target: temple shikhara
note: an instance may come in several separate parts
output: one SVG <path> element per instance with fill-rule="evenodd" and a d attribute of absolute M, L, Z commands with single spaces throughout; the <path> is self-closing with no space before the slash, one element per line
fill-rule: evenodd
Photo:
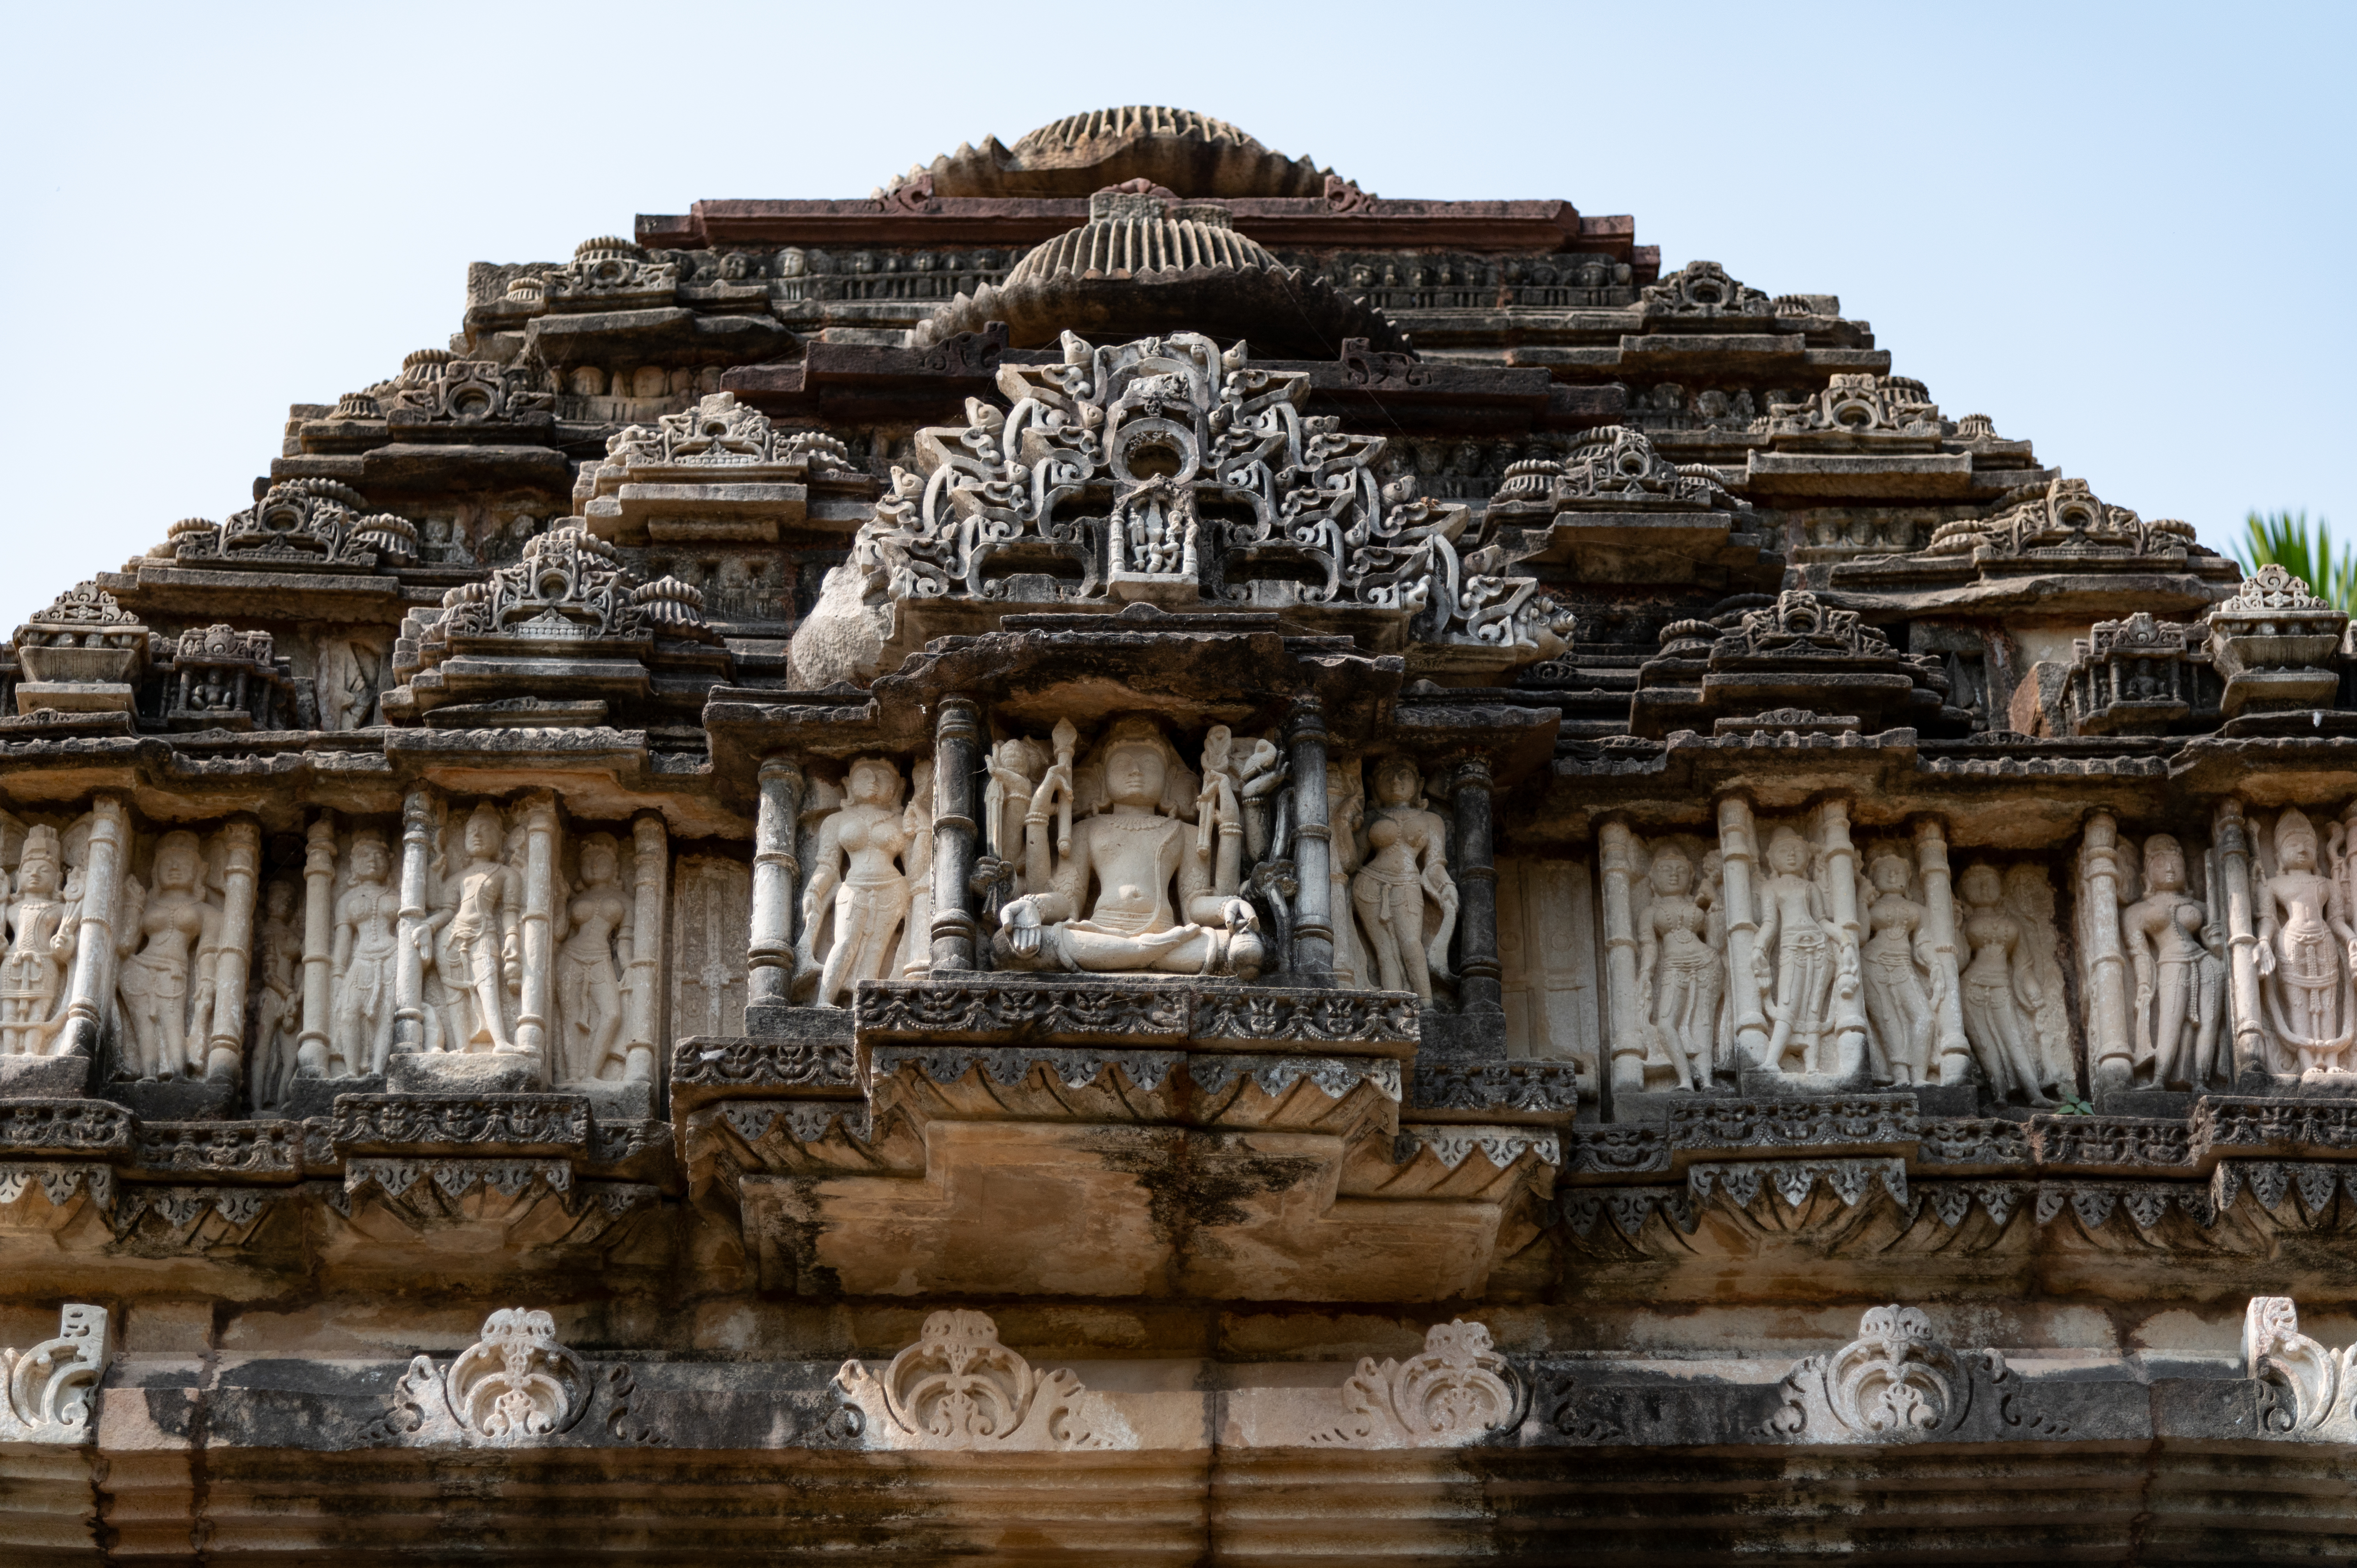
<path fill-rule="evenodd" d="M 2021 433 L 1942 405 L 1837 298 L 1708 260 L 1667 266 L 1633 223 L 1560 200 L 1393 199 L 1197 113 L 1133 106 L 959 148 L 857 199 L 710 199 L 550 260 L 474 264 L 457 330 L 339 398 L 296 404 L 247 495 L 194 495 L 135 560 L 93 563 L 0 652 L 0 1562 L 59 1563 L 1442 1563 L 2339 1560 L 2357 1548 L 2357 746 L 2349 619 L 2278 566 L 2246 576 L 2150 493 L 2103 496 Z"/>

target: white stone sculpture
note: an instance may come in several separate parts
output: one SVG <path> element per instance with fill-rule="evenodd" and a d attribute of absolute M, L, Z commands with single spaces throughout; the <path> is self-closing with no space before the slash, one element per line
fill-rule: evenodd
<path fill-rule="evenodd" d="M 1527 1385 L 1496 1348 L 1486 1326 L 1459 1319 L 1428 1327 L 1423 1352 L 1405 1361 L 1363 1358 L 1340 1393 L 1345 1414 L 1339 1423 L 1312 1434 L 1312 1442 L 1321 1446 L 1361 1448 L 1447 1447 L 1468 1444 L 1489 1433 L 1511 1430 L 1520 1424 L 1528 1397 Z"/>
<path fill-rule="evenodd" d="M 252 1010 L 253 1042 L 247 1081 L 255 1109 L 283 1106 L 298 1069 L 304 1004 L 303 990 L 304 929 L 298 915 L 300 889 L 295 881 L 281 876 L 267 884 L 263 897 L 263 918 L 257 930 L 254 999 Z"/>
<path fill-rule="evenodd" d="M 1781 825 L 1772 832 L 1766 851 L 1766 871 L 1757 889 L 1759 923 L 1752 964 L 1770 1027 L 1761 1061 L 1768 1068 L 1781 1071 L 1788 1055 L 1800 1055 L 1804 1071 L 1838 1072 L 1855 1049 L 1846 1036 L 1863 1018 L 1856 924 L 1835 919 L 1813 847 L 1797 830 Z M 1856 1029 L 1857 1044 L 1863 1045 L 1863 1029 Z"/>
<path fill-rule="evenodd" d="M 994 949 L 1001 968 L 1258 976 L 1265 959 L 1255 911 L 1240 893 L 1243 825 L 1222 802 L 1214 805 L 1216 849 L 1197 830 L 1203 787 L 1154 720 L 1134 715 L 1114 722 L 1084 766 L 1074 768 L 1072 739 L 1062 742 L 1027 812 L 1026 883 L 1034 889 L 1006 905 Z"/>
<path fill-rule="evenodd" d="M 1928 908 L 1913 893 L 1914 867 L 1896 850 L 1885 849 L 1870 856 L 1858 899 L 1868 935 L 1860 950 L 1860 968 L 1876 1081 L 1908 1087 L 1934 1082 L 1938 1000 L 1934 993 L 1946 980 L 1932 947 Z"/>
<path fill-rule="evenodd" d="M 1000 1342 L 995 1322 L 984 1313 L 952 1309 L 927 1316 L 917 1341 L 897 1354 L 878 1377 L 856 1359 L 845 1361 L 835 1378 L 868 1447 L 884 1449 L 947 1452 L 1030 1452 L 1129 1446 L 1127 1426 L 1067 1369 L 1042 1373 Z"/>
<path fill-rule="evenodd" d="M 2266 1435 L 2300 1437 L 2344 1444 L 2357 1438 L 2357 1346 L 2332 1350 L 2300 1331 L 2296 1304 L 2290 1297 L 2253 1297 L 2247 1305 L 2242 1347 L 2248 1376 L 2274 1396 L 2262 1412 L 2258 1428 Z"/>
<path fill-rule="evenodd" d="M 59 1336 L 24 1350 L 0 1349 L 0 1442 L 82 1444 L 92 1436 L 92 1397 L 113 1355 L 109 1312 L 102 1306 L 70 1303 L 61 1308 Z"/>
<path fill-rule="evenodd" d="M 1337 984 L 1345 988 L 1375 989 L 1380 979 L 1364 949 L 1351 899 L 1351 881 L 1362 865 L 1362 832 L 1365 822 L 1365 799 L 1362 760 L 1354 758 L 1329 761 L 1327 786 L 1329 823 L 1330 834 L 1329 909 L 1333 929 L 1333 972 Z"/>
<path fill-rule="evenodd" d="M 327 1077 L 344 1078 L 382 1073 L 391 1049 L 396 1013 L 395 976 L 401 898 L 392 881 L 392 857 L 381 832 L 363 828 L 353 832 L 344 856 L 348 885 L 335 897 L 330 961 L 334 981 Z"/>
<path fill-rule="evenodd" d="M 802 916 L 809 951 L 821 967 L 814 1003 L 822 1006 L 839 1006 L 859 981 L 884 979 L 898 952 L 896 941 L 910 904 L 910 878 L 902 862 L 913 840 L 901 807 L 902 779 L 896 767 L 882 758 L 864 757 L 851 763 L 845 778 L 846 799 L 822 824 L 802 899 Z"/>
<path fill-rule="evenodd" d="M 2349 1073 L 2352 1041 L 2357 1041 L 2357 1008 L 2349 991 L 2352 966 L 2357 966 L 2357 929 L 2352 929 L 2346 892 L 2347 857 L 2339 852 L 2344 837 L 2341 823 L 2333 825 L 2334 875 L 2320 873 L 2318 835 L 2307 816 L 2295 807 L 2279 814 L 2272 834 L 2272 869 L 2255 888 L 2258 918 L 2256 964 L 2266 1017 L 2291 1069 L 2307 1078 Z"/>
<path fill-rule="evenodd" d="M 439 900 L 425 923 L 425 938 L 437 984 L 427 993 L 435 1005 L 427 1021 L 440 1026 L 425 1045 L 434 1051 L 514 1050 L 513 1020 L 519 1008 L 523 957 L 522 949 L 522 877 L 504 858 L 505 825 L 498 807 L 481 801 L 466 819 L 462 832 L 463 862 L 440 878 Z"/>
<path fill-rule="evenodd" d="M 1985 1075 L 1999 1099 L 2022 1098 L 2035 1107 L 2053 1103 L 2047 1091 L 2057 1086 L 2057 1078 L 2040 1047 L 2040 1015 L 2050 997 L 2030 948 L 2034 925 L 2008 897 L 2005 876 L 1985 861 L 1965 868 L 1956 889 L 1965 908 L 1961 930 L 1969 957 L 1959 976 L 1959 999 L 1964 1031 Z"/>
<path fill-rule="evenodd" d="M 480 1337 L 443 1369 L 427 1356 L 417 1356 L 396 1384 L 384 1418 L 372 1436 L 420 1444 L 509 1448 L 538 1445 L 558 1438 L 579 1424 L 596 1396 L 589 1368 L 580 1357 L 558 1342 L 553 1318 L 544 1311 L 514 1308 L 494 1311 L 482 1326 Z"/>
<path fill-rule="evenodd" d="M 560 1082 L 620 1079 L 628 1069 L 628 1053 L 620 1048 L 626 1025 L 623 976 L 632 965 L 634 908 L 621 881 L 621 854 L 613 835 L 599 832 L 580 839 L 577 851 L 579 876 L 569 899 L 557 906 L 554 939 L 557 944 L 553 990 L 555 1025 L 554 1079 Z"/>
<path fill-rule="evenodd" d="M 1638 963 L 1636 983 L 1649 1033 L 1648 1057 L 1669 1062 L 1677 1088 L 1707 1089 L 1715 1065 L 1724 986 L 1724 920 L 1713 894 L 1697 888 L 1697 867 L 1684 849 L 1673 843 L 1661 846 L 1653 854 L 1646 877 L 1651 897 L 1637 922 Z"/>
<path fill-rule="evenodd" d="M 902 820 L 909 843 L 904 856 L 910 892 L 897 972 L 903 978 L 915 979 L 931 972 L 931 929 L 934 903 L 933 872 L 935 795 L 933 760 L 920 757 L 912 765 L 910 798 Z"/>
<path fill-rule="evenodd" d="M 2187 854 L 2176 837 L 2155 833 L 2144 843 L 2142 866 L 2144 896 L 2121 912 L 2119 926 L 2135 976 L 2133 1015 L 2136 1058 L 2152 1065 L 2153 1080 L 2158 1087 L 2199 1089 L 2233 1076 L 2221 1052 L 2226 973 L 2222 940 L 2214 929 L 2207 906 L 2190 892 Z"/>
<path fill-rule="evenodd" d="M 7 950 L 0 961 L 0 1056 L 46 1056 L 53 1051 L 65 1024 L 66 992 L 79 934 L 79 900 L 70 899 L 64 889 L 65 870 L 63 844 L 55 828 L 38 824 L 27 832 L 5 912 Z"/>
<path fill-rule="evenodd" d="M 151 864 L 152 891 L 135 876 L 125 880 L 117 942 L 120 961 L 116 986 L 126 1069 L 141 1079 L 177 1079 L 202 1073 L 216 1000 L 216 961 L 221 951 L 223 911 L 205 887 L 206 854 L 196 833 L 176 829 L 157 841 Z"/>
<path fill-rule="evenodd" d="M 1377 763 L 1374 780 L 1375 800 L 1366 811 L 1361 834 L 1362 864 L 1351 882 L 1352 903 L 1367 952 L 1383 990 L 1411 990 L 1428 1006 L 1434 999 L 1434 976 L 1448 980 L 1447 954 L 1458 908 L 1458 894 L 1447 865 L 1448 824 L 1424 804 L 1422 774 L 1411 760 L 1394 755 Z"/>

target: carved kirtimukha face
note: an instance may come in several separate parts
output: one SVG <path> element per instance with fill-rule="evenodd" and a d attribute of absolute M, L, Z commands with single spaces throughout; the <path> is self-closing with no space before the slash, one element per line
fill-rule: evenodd
<path fill-rule="evenodd" d="M 2002 896 L 2002 881 L 1995 867 L 1984 863 L 1972 865 L 1963 875 L 1958 883 L 1959 893 L 1967 904 L 1978 908 L 1993 907 L 2000 902 Z"/>
<path fill-rule="evenodd" d="M 1159 748 L 1146 743 L 1130 743 L 1115 746 L 1106 757 L 1105 776 L 1107 793 L 1115 805 L 1153 811 L 1159 802 L 1167 773 Z"/>
<path fill-rule="evenodd" d="M 382 840 L 371 832 L 355 835 L 350 853 L 355 880 L 364 884 L 382 884 L 386 877 L 388 865 L 387 851 Z"/>
<path fill-rule="evenodd" d="M 2176 840 L 2169 835 L 2156 835 L 2147 842 L 2144 861 L 2144 875 L 2147 889 L 2162 892 L 2183 891 L 2187 882 L 2187 866 L 2183 851 Z"/>
<path fill-rule="evenodd" d="M 1378 768 L 1376 779 L 1377 800 L 1384 806 L 1401 806 L 1411 802 L 1419 791 L 1422 777 L 1413 763 L 1396 757 L 1388 760 Z"/>
<path fill-rule="evenodd" d="M 1770 843 L 1768 857 L 1770 869 L 1779 875 L 1800 875 L 1805 871 L 1808 856 L 1808 846 L 1797 832 L 1788 828 L 1776 830 Z"/>
<path fill-rule="evenodd" d="M 1908 887 L 1909 871 L 1904 861 L 1894 855 L 1885 855 L 1877 858 L 1870 871 L 1871 883 L 1879 894 L 1903 895 Z"/>
<path fill-rule="evenodd" d="M 1654 892 L 1659 896 L 1674 897 L 1684 894 L 1691 884 L 1694 868 L 1684 855 L 1674 850 L 1666 850 L 1655 858 L 1651 868 L 1650 880 Z"/>

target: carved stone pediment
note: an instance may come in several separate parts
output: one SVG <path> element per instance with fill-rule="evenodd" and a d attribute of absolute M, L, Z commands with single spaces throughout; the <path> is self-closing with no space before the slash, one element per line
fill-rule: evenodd
<path fill-rule="evenodd" d="M 690 411 L 661 416 L 655 426 L 632 425 L 608 439 L 606 461 L 585 467 L 575 489 L 575 502 L 591 531 L 605 538 L 663 542 L 712 540 L 776 541 L 780 528 L 800 525 L 807 515 L 810 483 L 832 481 L 852 494 L 873 493 L 839 439 L 818 432 L 777 430 L 767 416 L 725 392 L 704 396 Z"/>
<path fill-rule="evenodd" d="M 1782 560 L 1772 534 L 1748 504 L 1730 494 L 1708 464 L 1676 465 L 1663 456 L 1644 432 L 1632 425 L 1609 425 L 1584 432 L 1563 459 L 1529 458 L 1512 465 L 1485 517 L 1485 532 L 1501 555 L 1519 564 L 1560 564 L 1580 583 L 1694 585 L 1721 588 L 1771 585 L 1781 577 Z"/>
<path fill-rule="evenodd" d="M 2269 563 L 2243 583 L 2233 597 L 2212 608 L 2209 620 L 2208 650 L 2212 664 L 2225 682 L 2220 708 L 2228 718 L 2245 712 L 2289 712 L 2331 705 L 2339 688 L 2341 645 L 2350 618 L 2311 593 L 2309 585 L 2278 564 Z"/>
<path fill-rule="evenodd" d="M 640 308 L 673 303 L 679 288 L 679 269 L 675 262 L 651 260 L 643 249 L 626 239 L 600 236 L 580 243 L 570 264 L 510 285 L 510 299 L 557 312 Z"/>
<path fill-rule="evenodd" d="M 1714 261 L 1695 261 L 1641 290 L 1639 307 L 1641 315 L 1710 319 L 1723 317 L 1772 317 L 1776 311 L 1769 295 L 1730 277 L 1723 266 Z"/>
<path fill-rule="evenodd" d="M 16 684 L 17 714 L 28 716 L 44 708 L 64 713 L 130 713 L 135 683 L 145 674 L 151 653 L 149 628 L 91 583 L 85 582 L 67 591 L 16 631 L 12 641 L 24 678 Z"/>
<path fill-rule="evenodd" d="M 336 480 L 299 478 L 273 485 L 254 506 L 236 513 L 216 527 L 196 520 L 175 526 L 170 542 L 174 557 L 181 565 L 297 573 L 364 573 L 378 570 L 381 564 L 405 564 L 416 553 L 416 527 L 397 515 L 369 512 L 361 493 Z"/>

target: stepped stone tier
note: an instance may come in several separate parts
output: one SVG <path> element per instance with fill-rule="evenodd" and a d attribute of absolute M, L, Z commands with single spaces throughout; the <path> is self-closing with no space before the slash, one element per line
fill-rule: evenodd
<path fill-rule="evenodd" d="M 1044 1562 L 2306 1561 L 2357 1555 L 2357 723 L 2348 618 L 2277 567 L 2254 575 L 1932 396 L 1830 295 L 1773 292 L 1558 201 L 1392 200 L 1194 113 L 1125 107 L 960 149 L 864 199 L 705 201 L 556 260 L 473 267 L 459 330 L 371 386 L 295 409 L 264 473 L 30 618 L 0 660 L 0 1558 L 10 1563 Z"/>

